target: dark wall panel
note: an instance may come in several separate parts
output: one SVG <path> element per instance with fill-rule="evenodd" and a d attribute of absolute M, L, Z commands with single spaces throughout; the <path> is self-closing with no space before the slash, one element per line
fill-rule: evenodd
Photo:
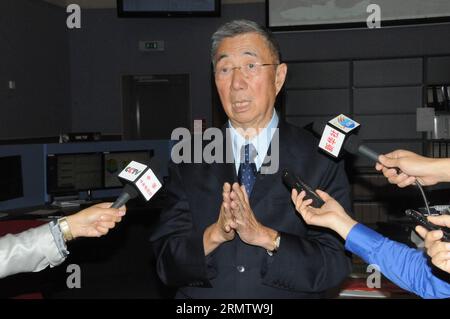
<path fill-rule="evenodd" d="M 433 57 L 428 59 L 427 78 L 427 84 L 450 84 L 450 57 Z"/>
<path fill-rule="evenodd" d="M 363 139 L 406 139 L 421 138 L 421 133 L 416 132 L 416 114 L 412 115 L 379 115 L 359 116 L 355 116 L 355 120 L 362 124 L 358 135 Z"/>
<path fill-rule="evenodd" d="M 354 113 L 358 114 L 397 113 L 415 113 L 417 108 L 422 107 L 422 92 L 423 90 L 421 86 L 415 87 L 373 88 L 358 88 L 354 90 Z"/>
<path fill-rule="evenodd" d="M 349 74 L 349 62 L 328 62 L 306 63 L 288 63 L 288 75 L 286 87 L 289 88 L 343 88 L 348 87 L 350 79 Z"/>
<path fill-rule="evenodd" d="M 405 59 L 383 60 L 354 61 L 354 83 L 356 87 L 375 86 L 381 86 L 416 85 L 422 83 L 422 76 L 423 72 L 422 65 L 422 61 L 419 57 L 415 59 Z"/>
<path fill-rule="evenodd" d="M 286 117 L 286 121 L 291 124 L 295 125 L 299 127 L 303 127 L 307 125 L 316 121 L 320 123 L 323 123 L 327 122 L 333 118 L 334 117 L 326 116 L 292 116 L 290 117 Z"/>
<path fill-rule="evenodd" d="M 0 67 L 0 139 L 9 139 L 52 136 L 56 136 L 60 133 L 69 131 L 71 126 L 71 111 L 69 105 L 70 94 L 69 77 L 69 51 L 65 8 L 55 6 L 42 1 L 18 0 L 2 0 L 0 4 L 0 50 L 1 54 Z M 12 90 L 8 89 L 8 81 L 15 81 L 16 88 Z"/>
<path fill-rule="evenodd" d="M 340 113 L 348 113 L 350 110 L 349 103 L 350 101 L 348 89 L 329 89 L 327 90 L 288 90 L 285 95 L 286 99 L 285 103 L 286 107 L 286 116 L 299 115 L 326 115 Z"/>

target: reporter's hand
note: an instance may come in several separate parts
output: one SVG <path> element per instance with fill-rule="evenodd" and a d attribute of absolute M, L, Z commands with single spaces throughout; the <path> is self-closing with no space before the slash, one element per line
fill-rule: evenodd
<path fill-rule="evenodd" d="M 325 203 L 321 208 L 315 208 L 309 205 L 313 202 L 312 199 L 304 200 L 306 194 L 304 190 L 299 194 L 294 188 L 291 194 L 291 198 L 297 210 L 307 224 L 329 228 L 336 232 L 344 239 L 346 239 L 349 232 L 357 222 L 352 219 L 345 211 L 343 207 L 334 199 L 325 192 L 318 190 L 315 191 Z"/>
<path fill-rule="evenodd" d="M 70 230 L 74 238 L 81 237 L 99 237 L 107 234 L 110 229 L 114 228 L 116 223 L 120 222 L 126 211 L 125 205 L 118 209 L 110 208 L 113 203 L 101 203 L 83 210 L 75 214 L 68 216 L 66 219 L 69 225 Z"/>
<path fill-rule="evenodd" d="M 448 159 L 437 159 L 425 157 L 409 151 L 403 150 L 398 150 L 379 156 L 379 163 L 376 164 L 375 168 L 379 171 L 381 171 L 391 184 L 395 184 L 402 188 L 415 183 L 417 179 L 422 185 L 433 185 L 439 182 L 448 180 L 447 173 L 450 169 L 450 163 Z M 401 171 L 400 175 L 395 168 L 399 168 Z"/>
<path fill-rule="evenodd" d="M 425 246 L 427 253 L 431 258 L 432 263 L 437 267 L 446 272 L 450 273 L 450 243 L 441 241 L 443 234 L 442 230 L 427 231 L 423 226 L 417 226 L 416 230 L 419 234 L 425 241 Z M 450 227 L 450 215 L 442 215 L 440 216 L 429 216 L 428 220 L 434 224 L 446 227 Z"/>

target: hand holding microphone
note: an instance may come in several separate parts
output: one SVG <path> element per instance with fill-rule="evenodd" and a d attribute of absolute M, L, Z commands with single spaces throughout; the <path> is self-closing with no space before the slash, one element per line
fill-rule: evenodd
<path fill-rule="evenodd" d="M 291 194 L 291 199 L 295 206 L 297 211 L 308 225 L 312 225 L 331 229 L 340 235 L 345 240 L 352 227 L 358 223 L 350 217 L 339 203 L 327 193 L 317 189 L 317 193 L 320 197 L 323 204 L 320 207 L 310 206 L 314 203 L 312 198 L 308 199 L 307 192 L 304 190 L 299 193 L 296 188 L 293 188 Z"/>
<path fill-rule="evenodd" d="M 416 181 L 425 186 L 434 185 L 440 182 L 450 181 L 450 160 L 442 158 L 428 158 L 406 150 L 394 150 L 396 151 L 379 156 L 378 162 L 376 165 L 376 169 L 382 172 L 391 184 L 395 184 L 402 188 L 415 183 Z M 402 171 L 399 173 L 391 167 L 398 167 Z"/>

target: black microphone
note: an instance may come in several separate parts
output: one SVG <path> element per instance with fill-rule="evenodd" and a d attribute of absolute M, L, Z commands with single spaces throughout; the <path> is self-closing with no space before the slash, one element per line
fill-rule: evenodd
<path fill-rule="evenodd" d="M 355 135 L 348 135 L 343 142 L 343 146 L 346 151 L 354 155 L 360 154 L 377 163 L 380 154 L 366 146 L 360 138 Z M 312 129 L 314 133 L 320 135 L 324 132 L 327 125 L 322 123 L 314 122 Z M 416 180 L 416 185 L 420 192 L 423 198 L 427 212 L 430 214 L 430 210 L 426 196 L 422 186 L 419 180 Z M 397 167 L 392 168 L 396 170 L 397 174 L 401 174 L 401 170 Z M 341 132 L 339 134 L 345 134 Z"/>
<path fill-rule="evenodd" d="M 134 199 L 140 194 L 144 197 L 146 201 L 150 200 L 162 186 L 159 175 L 160 170 L 158 161 L 153 158 L 148 165 L 133 161 L 132 160 L 118 176 L 121 182 L 125 185 L 121 193 L 114 203 L 111 206 L 111 208 L 119 208 L 126 204 L 130 199 Z"/>
<path fill-rule="evenodd" d="M 363 142 L 358 136 L 354 135 L 348 135 L 343 143 L 343 148 L 348 152 L 354 155 L 360 154 L 374 161 L 374 162 L 378 162 L 378 158 L 380 154 L 363 144 Z M 322 134 L 324 130 L 325 124 L 316 122 L 314 122 L 312 128 L 314 132 L 319 135 L 323 135 Z"/>
<path fill-rule="evenodd" d="M 295 188 L 299 194 L 303 189 L 306 193 L 305 199 L 312 199 L 313 201 L 313 207 L 321 207 L 324 203 L 324 202 L 316 192 L 308 185 L 297 176 L 293 174 L 292 174 L 288 171 L 290 170 L 284 169 L 282 175 L 283 182 L 291 189 Z"/>

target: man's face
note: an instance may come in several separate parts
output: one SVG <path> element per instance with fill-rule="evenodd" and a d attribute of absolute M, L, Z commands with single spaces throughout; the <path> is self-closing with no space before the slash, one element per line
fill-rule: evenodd
<path fill-rule="evenodd" d="M 216 71 L 215 76 L 215 80 L 218 91 L 224 110 L 234 127 L 249 128 L 261 128 L 266 127 L 272 116 L 275 99 L 283 84 L 286 76 L 287 68 L 285 64 L 257 67 L 259 72 L 249 75 L 245 74 L 244 69 L 248 64 L 277 64 L 276 58 L 272 54 L 264 38 L 260 35 L 256 33 L 248 33 L 229 38 L 225 38 L 219 45 L 215 58 Z M 221 70 L 231 70 L 227 76 L 220 75 Z M 242 66 L 242 69 L 234 68 Z"/>

